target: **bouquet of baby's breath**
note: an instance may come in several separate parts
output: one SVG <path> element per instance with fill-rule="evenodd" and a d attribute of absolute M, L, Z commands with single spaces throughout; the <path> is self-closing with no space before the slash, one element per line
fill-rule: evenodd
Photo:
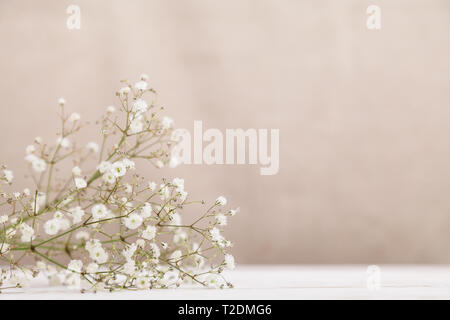
<path fill-rule="evenodd" d="M 59 100 L 62 127 L 55 145 L 46 144 L 39 136 L 26 149 L 26 157 L 34 187 L 18 192 L 8 192 L 0 188 L 0 258 L 3 263 L 0 273 L 0 289 L 23 287 L 34 277 L 42 273 L 54 284 L 62 284 L 90 291 L 103 290 L 140 289 L 177 287 L 184 283 L 192 283 L 221 288 L 232 286 L 221 276 L 224 268 L 234 269 L 234 257 L 225 251 L 232 244 L 221 235 L 220 227 L 226 225 L 228 216 L 233 216 L 237 210 L 223 210 L 227 200 L 221 196 L 205 208 L 205 201 L 190 201 L 184 187 L 184 180 L 179 178 L 159 183 L 146 180 L 135 172 L 135 159 L 145 159 L 158 168 L 177 165 L 177 160 L 170 157 L 170 151 L 175 139 L 172 119 L 159 116 L 155 104 L 156 91 L 148 87 L 147 78 L 144 74 L 133 87 L 127 80 L 117 94 L 121 107 L 108 107 L 101 120 L 101 143 L 90 142 L 83 149 L 76 146 L 73 137 L 84 125 L 78 113 L 66 113 L 64 99 Z M 181 211 L 188 205 L 197 205 L 201 211 L 199 217 L 193 221 L 183 223 Z M 12 185 L 13 173 L 4 166 L 0 170 L 0 181 L 7 185 Z M 69 169 L 65 175 L 59 174 Z"/>

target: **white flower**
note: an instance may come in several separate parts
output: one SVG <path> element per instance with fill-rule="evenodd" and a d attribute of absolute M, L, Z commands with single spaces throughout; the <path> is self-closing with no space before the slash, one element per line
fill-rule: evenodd
<path fill-rule="evenodd" d="M 111 163 L 107 161 L 103 161 L 97 166 L 97 170 L 101 173 L 103 174 L 104 173 L 110 170 L 112 165 L 111 164 Z"/>
<path fill-rule="evenodd" d="M 67 266 L 68 270 L 78 273 L 81 273 L 82 268 L 83 264 L 82 261 L 78 260 L 71 260 Z"/>
<path fill-rule="evenodd" d="M 130 127 L 130 132 L 133 134 L 135 134 L 143 131 L 144 126 L 142 121 L 139 119 L 135 119 L 131 122 Z"/>
<path fill-rule="evenodd" d="M 155 238 L 156 234 L 156 227 L 152 226 L 147 226 L 147 228 L 141 233 L 141 237 L 147 240 L 153 240 Z"/>
<path fill-rule="evenodd" d="M 227 225 L 227 217 L 223 214 L 219 214 L 216 216 L 216 220 L 218 224 L 219 225 L 223 226 Z"/>
<path fill-rule="evenodd" d="M 30 196 L 31 192 L 30 193 L 30 189 L 26 188 L 23 190 L 23 192 L 26 196 Z"/>
<path fill-rule="evenodd" d="M 238 211 L 239 213 L 240 209 L 241 208 L 236 208 L 238 209 L 233 209 L 229 210 L 229 214 L 232 216 L 235 216 Z"/>
<path fill-rule="evenodd" d="M 70 225 L 70 221 L 68 219 L 64 218 L 63 218 L 59 220 L 59 224 L 60 230 L 64 230 L 62 231 L 69 229 Z"/>
<path fill-rule="evenodd" d="M 107 173 L 103 175 L 103 179 L 106 183 L 110 184 L 114 184 L 116 180 L 116 176 L 110 171 L 108 172 Z"/>
<path fill-rule="evenodd" d="M 177 188 L 175 189 L 179 192 L 184 190 L 184 179 L 178 178 L 174 178 L 172 182 L 172 184 Z"/>
<path fill-rule="evenodd" d="M 11 183 L 14 177 L 13 172 L 10 170 L 5 170 L 7 169 L 3 170 L 4 175 L 4 179 L 8 182 L 6 183 Z"/>
<path fill-rule="evenodd" d="M 77 113 L 72 113 L 69 117 L 69 121 L 71 122 L 75 122 L 81 119 L 81 116 Z"/>
<path fill-rule="evenodd" d="M 149 218 L 151 216 L 152 212 L 152 207 L 150 203 L 145 203 L 141 210 L 140 214 L 143 219 Z"/>
<path fill-rule="evenodd" d="M 82 240 L 86 241 L 89 240 L 89 233 L 85 231 L 79 231 L 75 236 L 76 239 L 78 240 Z"/>
<path fill-rule="evenodd" d="M 28 145 L 26 148 L 26 154 L 30 154 L 34 153 L 36 149 L 34 145 Z"/>
<path fill-rule="evenodd" d="M 163 117 L 161 121 L 162 129 L 168 129 L 172 127 L 173 123 L 173 119 L 172 119 L 168 117 Z"/>
<path fill-rule="evenodd" d="M 9 218 L 8 215 L 1 215 L 0 218 L 0 223 L 5 223 L 7 222 Z"/>
<path fill-rule="evenodd" d="M 35 171 L 39 173 L 44 172 L 46 170 L 47 166 L 46 162 L 42 159 L 37 158 L 32 161 L 32 167 L 34 170 Z"/>
<path fill-rule="evenodd" d="M 77 189 L 81 189 L 86 188 L 87 184 L 87 182 L 82 178 L 75 178 L 75 184 Z"/>
<path fill-rule="evenodd" d="M 167 185 L 161 183 L 159 192 L 161 200 L 166 200 L 168 199 L 170 195 L 170 191 Z"/>
<path fill-rule="evenodd" d="M 108 106 L 107 108 L 107 112 L 110 113 L 114 113 L 116 111 L 115 107 L 111 105 L 112 106 Z"/>
<path fill-rule="evenodd" d="M 72 208 L 69 211 L 69 212 L 72 216 L 74 225 L 75 224 L 81 222 L 82 218 L 83 217 L 85 213 L 83 209 L 79 206 Z"/>
<path fill-rule="evenodd" d="M 62 106 L 66 103 L 66 100 L 62 97 L 58 99 L 58 104 Z"/>
<path fill-rule="evenodd" d="M 122 255 L 126 258 L 127 261 L 130 261 L 132 258 L 137 249 L 137 245 L 135 244 L 133 244 L 129 246 L 128 245 L 127 249 L 126 249 L 122 251 Z"/>
<path fill-rule="evenodd" d="M 123 88 L 119 89 L 119 94 L 124 95 L 129 94 L 131 90 L 130 87 L 121 87 Z"/>
<path fill-rule="evenodd" d="M 225 206 L 227 202 L 227 199 L 225 197 L 221 196 L 219 196 L 216 200 L 216 204 L 223 206 Z"/>
<path fill-rule="evenodd" d="M 156 184 L 155 182 L 149 182 L 148 185 L 150 190 L 153 191 L 155 190 L 157 185 Z"/>
<path fill-rule="evenodd" d="M 127 169 L 135 169 L 135 162 L 127 158 L 123 158 L 125 159 L 122 159 L 122 163 L 124 164 Z"/>
<path fill-rule="evenodd" d="M 144 276 L 141 276 L 136 278 L 136 286 L 140 289 L 146 289 L 150 287 L 150 279 L 148 277 Z"/>
<path fill-rule="evenodd" d="M 21 224 L 20 224 L 19 228 L 22 233 L 21 240 L 23 242 L 29 242 L 35 238 L 34 234 L 35 232 L 33 228 L 27 224 L 23 223 Z"/>
<path fill-rule="evenodd" d="M 135 83 L 135 88 L 138 90 L 142 90 L 142 91 L 146 90 L 148 85 L 147 82 L 143 81 L 139 81 Z"/>
<path fill-rule="evenodd" d="M 57 145 L 59 145 L 63 148 L 69 148 L 71 144 L 69 139 L 61 137 L 58 137 L 56 141 Z"/>
<path fill-rule="evenodd" d="M 98 263 L 102 264 L 103 263 L 107 262 L 108 258 L 108 255 L 106 251 L 100 246 L 101 247 L 95 247 L 89 252 L 90 254 L 91 259 L 92 259 Z"/>
<path fill-rule="evenodd" d="M 221 234 L 220 235 L 220 230 L 218 228 L 214 227 L 209 232 L 212 240 L 218 242 L 223 240 L 223 238 Z"/>
<path fill-rule="evenodd" d="M 133 103 L 132 107 L 132 111 L 138 114 L 140 114 L 145 112 L 148 110 L 148 106 L 146 102 L 142 99 L 138 99 Z"/>
<path fill-rule="evenodd" d="M 181 225 L 182 221 L 180 214 L 177 212 L 172 212 L 170 216 L 171 221 L 170 224 L 173 225 Z"/>
<path fill-rule="evenodd" d="M 153 257 L 157 259 L 160 255 L 160 251 L 158 247 L 155 243 L 150 243 L 150 251 L 152 251 L 153 255 Z"/>
<path fill-rule="evenodd" d="M 86 146 L 86 147 L 90 152 L 97 153 L 99 150 L 99 145 L 97 143 L 93 142 L 89 142 Z"/>
<path fill-rule="evenodd" d="M 76 166 L 72 168 L 72 174 L 75 176 L 80 176 L 82 173 L 81 169 L 77 166 Z"/>
<path fill-rule="evenodd" d="M 133 188 L 130 184 L 126 184 L 125 187 L 125 189 L 126 193 L 131 194 L 133 190 Z"/>
<path fill-rule="evenodd" d="M 135 261 L 133 260 L 128 260 L 123 266 L 123 271 L 125 274 L 132 275 L 135 273 L 136 269 L 135 265 Z"/>
<path fill-rule="evenodd" d="M 108 210 L 105 205 L 101 204 L 97 204 L 93 206 L 91 212 L 95 220 L 99 220 L 106 217 L 108 214 L 109 213 Z"/>
<path fill-rule="evenodd" d="M 180 201 L 183 202 L 186 200 L 188 193 L 189 192 L 187 192 L 183 190 L 184 191 L 180 191 L 179 194 L 180 194 L 179 197 Z"/>
<path fill-rule="evenodd" d="M 86 268 L 86 272 L 92 274 L 92 273 L 96 273 L 98 271 L 99 267 L 96 263 L 90 263 Z"/>
<path fill-rule="evenodd" d="M 142 225 L 143 220 L 141 216 L 135 213 L 133 213 L 128 216 L 130 217 L 124 218 L 124 220 L 125 226 L 129 229 L 136 229 Z"/>
<path fill-rule="evenodd" d="M 226 254 L 224 257 L 225 265 L 229 270 L 233 270 L 235 267 L 235 261 L 234 257 L 230 254 Z"/>
<path fill-rule="evenodd" d="M 124 163 L 120 161 L 115 161 L 112 166 L 111 171 L 116 177 L 120 177 L 125 175 L 126 171 L 126 167 Z"/>
<path fill-rule="evenodd" d="M 146 244 L 146 242 L 142 239 L 137 239 L 135 243 L 136 243 L 137 247 L 142 248 L 144 248 Z"/>
<path fill-rule="evenodd" d="M 148 79 L 149 78 L 147 74 L 141 74 L 140 79 L 144 81 L 147 81 Z"/>
<path fill-rule="evenodd" d="M 50 220 L 49 220 L 44 224 L 44 228 L 45 232 L 49 235 L 53 235 L 57 234 L 60 229 L 60 223 L 59 219 L 52 219 Z"/>

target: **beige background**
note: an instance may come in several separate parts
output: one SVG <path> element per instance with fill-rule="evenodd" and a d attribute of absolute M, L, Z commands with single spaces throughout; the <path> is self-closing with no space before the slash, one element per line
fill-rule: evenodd
<path fill-rule="evenodd" d="M 180 176 L 186 178 L 186 187 L 195 198 L 214 199 L 223 193 L 233 206 L 240 206 L 242 211 L 231 223 L 226 234 L 236 244 L 233 250 L 239 263 L 450 263 L 450 2 L 445 0 L 337 1 L 190 0 L 130 1 L 10 1 L 0 0 L 0 159 L 15 171 L 20 188 L 27 184 L 22 176 L 24 148 L 37 134 L 53 141 L 57 124 L 56 101 L 61 95 L 67 99 L 69 108 L 82 114 L 85 119 L 98 117 L 107 105 L 114 104 L 114 92 L 123 78 L 135 79 L 142 73 L 149 74 L 152 86 L 159 91 L 160 101 L 176 121 L 177 126 L 192 129 L 193 120 L 202 120 L 206 128 L 280 128 L 280 173 L 275 176 L 260 176 L 257 166 L 185 166 L 163 173 L 169 177 Z M 376 3 L 382 8 L 382 30 L 369 32 L 366 27 L 366 7 Z M 66 28 L 66 7 L 72 3 L 81 6 L 81 31 L 71 31 Z M 151 178 L 155 171 L 149 167 L 145 173 Z"/>

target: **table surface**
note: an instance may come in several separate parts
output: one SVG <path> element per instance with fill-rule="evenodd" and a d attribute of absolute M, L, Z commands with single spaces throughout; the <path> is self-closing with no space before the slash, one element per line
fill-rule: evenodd
<path fill-rule="evenodd" d="M 77 291 L 62 287 L 52 287 L 48 286 L 45 279 L 39 279 L 27 290 L 4 291 L 0 296 L 0 300 L 10 299 L 157 299 L 169 300 L 174 299 L 224 299 L 319 299 L 450 299 L 450 266 L 386 265 L 381 265 L 374 269 L 368 269 L 367 265 L 334 266 L 296 265 L 251 265 L 239 266 L 236 270 L 226 273 L 227 278 L 235 285 L 235 289 L 208 289 L 199 287 L 191 288 L 165 289 L 157 289 L 146 291 L 141 291 L 106 293 L 88 293 L 82 294 Z"/>

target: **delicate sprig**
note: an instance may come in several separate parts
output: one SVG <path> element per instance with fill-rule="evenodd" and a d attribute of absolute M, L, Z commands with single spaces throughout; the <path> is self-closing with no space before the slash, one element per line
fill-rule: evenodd
<path fill-rule="evenodd" d="M 184 222 L 180 213 L 188 206 L 205 205 L 205 201 L 190 201 L 184 187 L 184 180 L 179 178 L 159 183 L 147 180 L 135 172 L 136 161 L 144 160 L 159 168 L 176 163 L 170 156 L 174 132 L 172 119 L 160 116 L 155 103 L 156 91 L 148 87 L 147 76 L 143 75 L 135 85 L 123 80 L 124 86 L 116 93 L 120 108 L 110 106 L 97 124 L 101 126 L 101 145 L 91 141 L 84 147 L 78 147 L 72 138 L 86 125 L 78 113 L 66 114 L 66 100 L 59 99 L 61 127 L 55 144 L 47 144 L 39 136 L 26 149 L 26 160 L 34 187 L 17 192 L 0 191 L 0 259 L 9 266 L 0 270 L 0 290 L 25 286 L 25 280 L 41 273 L 45 274 L 53 284 L 59 283 L 87 290 L 128 290 L 171 287 L 187 283 L 194 283 L 212 287 L 232 287 L 221 275 L 224 268 L 234 269 L 234 258 L 226 251 L 232 244 L 222 236 L 220 228 L 227 224 L 227 217 L 234 215 L 237 210 L 223 210 L 227 199 L 220 197 L 191 222 Z M 10 186 L 14 178 L 13 172 L 2 166 L 0 172 L 0 182 Z M 31 266 L 22 262 L 30 255 L 36 263 Z M 61 174 L 68 167 L 72 168 L 66 175 Z"/>

